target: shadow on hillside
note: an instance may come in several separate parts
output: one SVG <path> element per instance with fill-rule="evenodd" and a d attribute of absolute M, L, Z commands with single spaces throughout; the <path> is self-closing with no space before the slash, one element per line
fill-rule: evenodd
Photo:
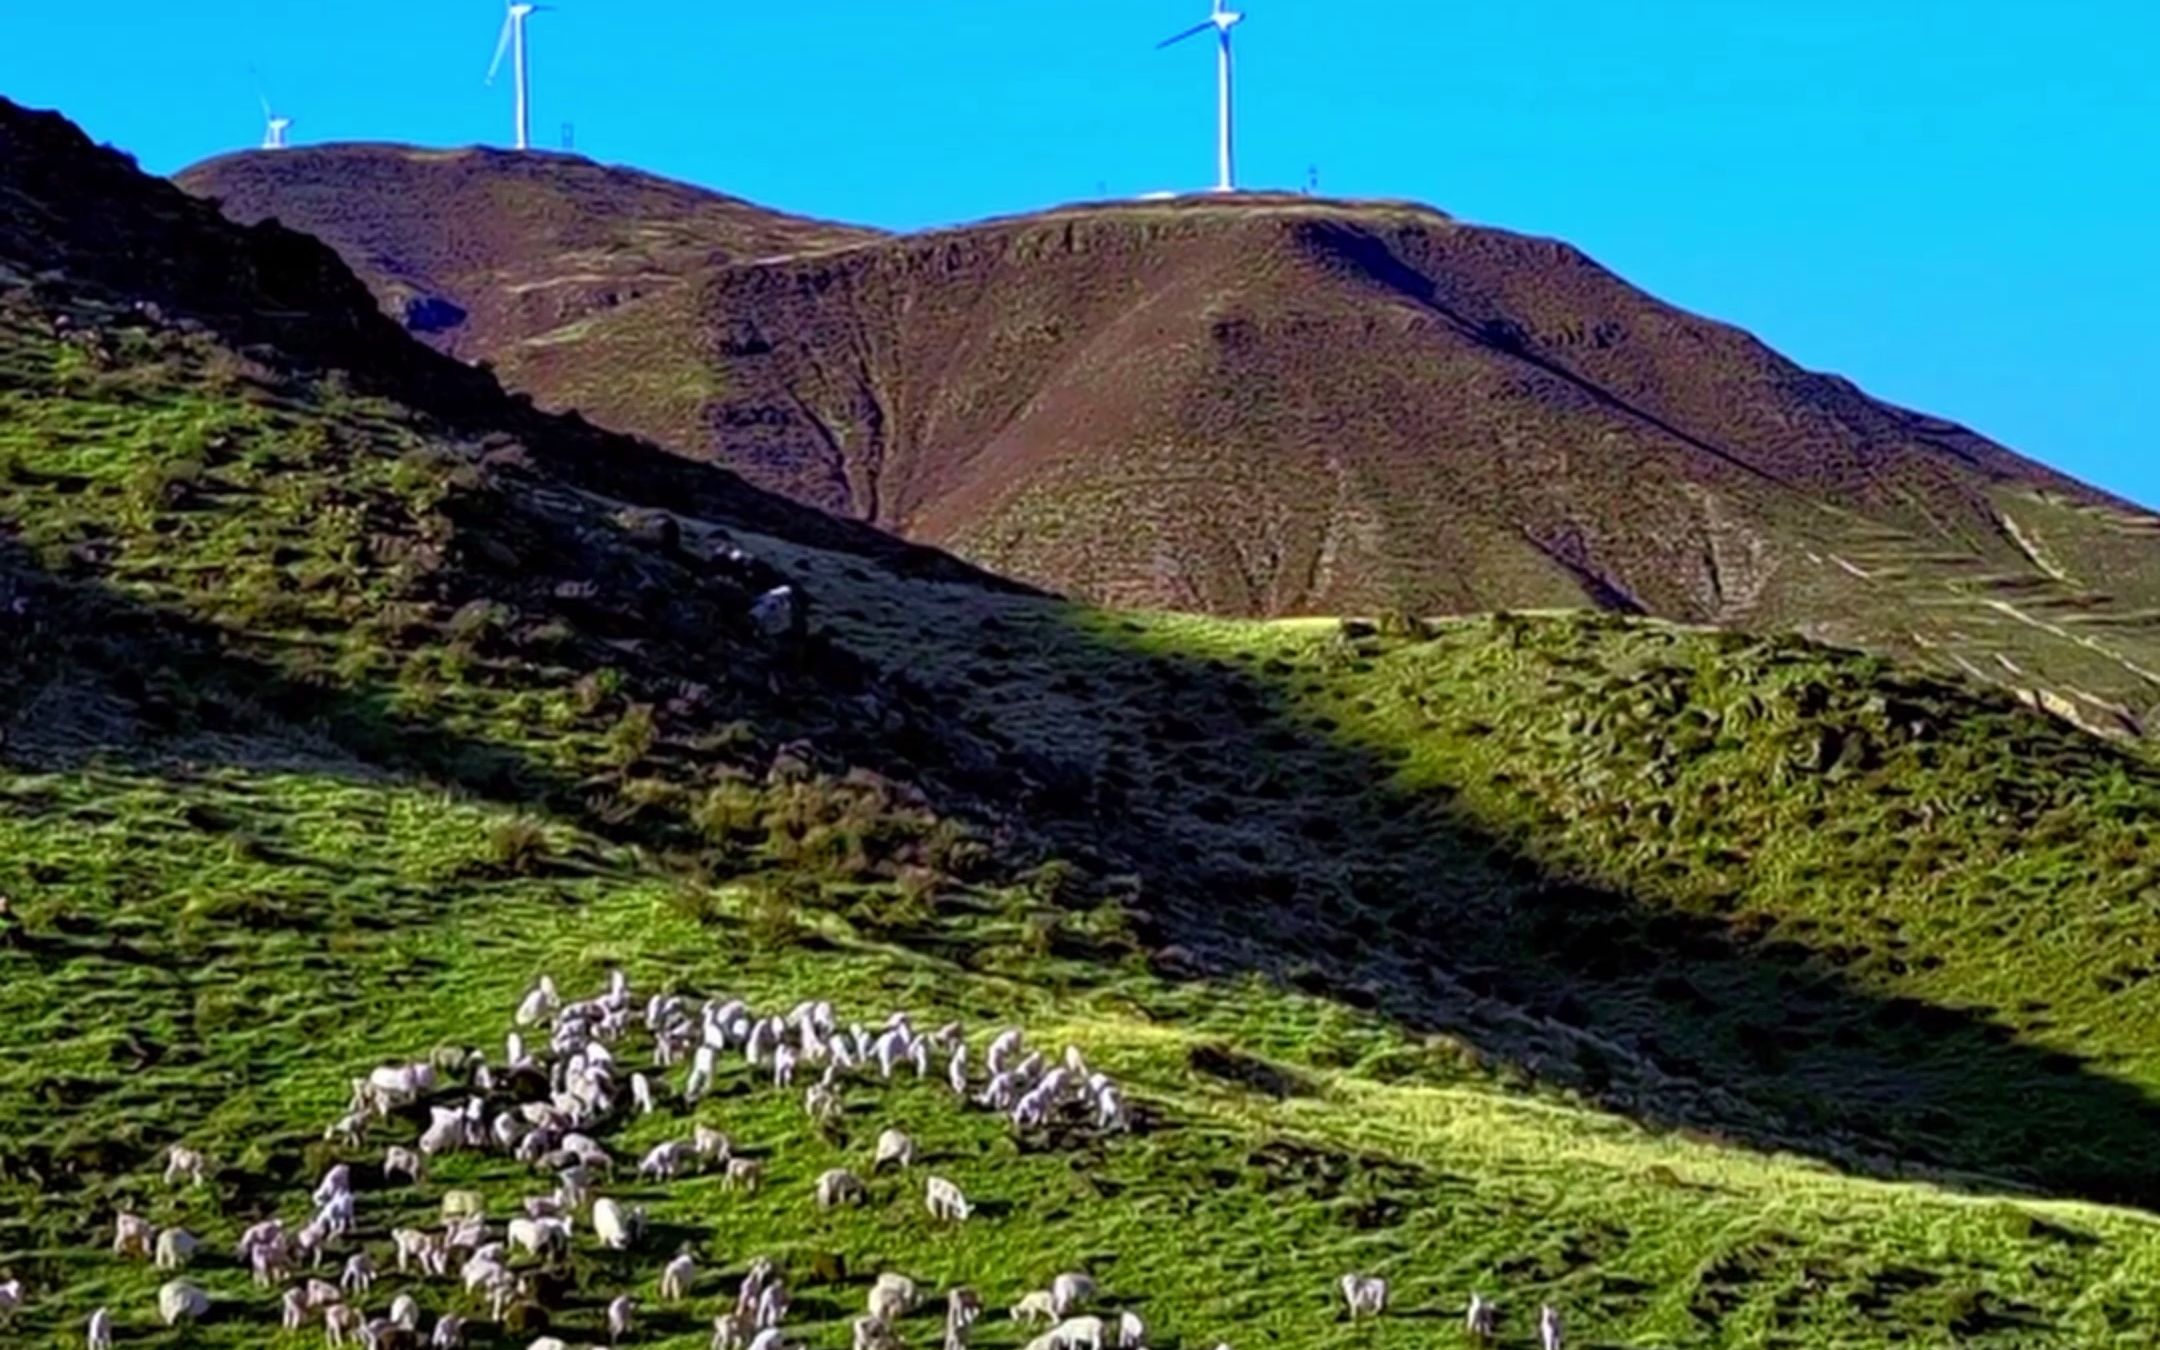
<path fill-rule="evenodd" d="M 1959 1173 L 1975 1188 L 2015 1183 L 2096 1200 L 2160 1205 L 2160 1174 L 2145 1159 L 2160 1113 L 2139 1091 L 2067 1056 L 2022 1045 L 1985 1017 L 1856 988 L 1821 953 L 1749 944 L 1725 925 L 1552 876 L 1454 813 L 1443 799 L 1392 790 L 1392 766 L 1303 717 L 1272 674 L 1124 649 L 1100 636 L 1044 621 L 1038 658 L 1064 677 L 1018 694 L 993 680 L 904 684 L 902 702 L 944 710 L 955 748 L 939 771 L 956 814 L 995 795 L 1025 811 L 1062 851 L 1141 878 L 1148 940 L 1191 950 L 1210 975 L 1249 971 L 1386 1016 L 1413 1032 L 1451 1034 L 1487 1062 L 1568 1086 L 1648 1124 L 1813 1155 L 1871 1175 Z M 581 790 L 514 753 L 398 717 L 384 694 L 304 684 L 222 649 L 211 630 L 135 606 L 99 585 L 35 576 L 4 557 L 34 593 L 30 616 L 0 616 L 0 702 L 22 697 L 9 680 L 64 680 L 89 669 L 110 686 L 69 690 L 81 723 L 73 740 L 41 735 L 38 764 L 142 757 L 179 723 L 217 735 L 216 710 L 310 728 L 367 761 L 523 806 L 540 800 L 603 836 L 624 833 Z M 101 659 L 43 671 L 18 630 L 55 602 L 58 623 L 96 626 Z M 936 755 L 915 735 L 901 748 L 874 725 L 834 738 L 854 761 L 891 772 L 898 756 Z M 81 955 L 86 935 L 13 935 L 8 941 L 53 962 Z M 1050 732 L 1078 724 L 1102 739 L 1090 749 Z M 850 659 L 833 656 L 843 689 L 861 678 Z M 987 644 L 972 635 L 937 635 L 960 650 Z M 18 720 L 19 708 L 0 707 L 0 730 Z"/>
<path fill-rule="evenodd" d="M 1053 820 L 1061 843 L 1140 876 L 1150 944 L 1183 946 L 1213 975 L 1247 971 L 1382 1014 L 1410 1031 L 1457 1037 L 1490 1067 L 1513 1066 L 1649 1124 L 1764 1149 L 1804 1152 L 1865 1175 L 1926 1177 L 1979 1190 L 2024 1187 L 2114 1203 L 2160 1204 L 2160 1172 L 2148 1160 L 2160 1109 L 2139 1090 L 2071 1056 L 2021 1043 L 1986 1015 L 1862 989 L 1841 973 L 1835 953 L 1751 940 L 1728 924 L 1553 875 L 1431 794 L 1398 790 L 1384 753 L 1356 746 L 1296 707 L 1284 675 L 1124 649 L 1100 636 L 1046 623 L 1033 632 L 1047 667 L 1088 674 L 1016 695 L 993 684 L 973 704 L 1009 735 L 1011 755 L 1033 781 L 1029 815 Z M 1077 718 L 1107 732 L 1092 751 L 1027 735 Z"/>

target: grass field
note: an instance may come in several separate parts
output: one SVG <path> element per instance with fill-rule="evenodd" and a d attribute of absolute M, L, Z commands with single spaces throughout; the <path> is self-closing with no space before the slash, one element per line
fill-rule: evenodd
<path fill-rule="evenodd" d="M 80 286 L 45 283 L 0 295 L 0 1110 L 0 1273 L 29 1289 L 0 1344 L 73 1345 L 91 1308 L 111 1305 L 128 1345 L 296 1345 L 229 1256 L 240 1229 L 268 1212 L 300 1219 L 353 1074 L 449 1045 L 498 1049 L 519 993 L 543 970 L 579 991 L 621 967 L 644 989 L 838 1003 L 843 1017 L 1025 1026 L 1038 1044 L 1076 1043 L 1128 1085 L 1139 1119 L 1129 1135 L 1025 1140 L 931 1084 L 853 1088 L 839 1133 L 813 1130 L 797 1098 L 731 1076 L 698 1113 L 770 1164 L 761 1193 L 724 1193 L 713 1178 L 615 1192 L 653 1206 L 655 1238 L 622 1262 L 581 1243 L 555 1299 L 566 1340 L 597 1340 L 599 1308 L 688 1243 L 708 1273 L 687 1307 L 654 1313 L 639 1344 L 691 1347 L 749 1260 L 784 1262 L 808 1344 L 836 1348 L 876 1272 L 973 1283 L 1000 1307 L 1064 1268 L 1087 1267 L 1169 1347 L 1449 1345 L 1473 1289 L 1502 1303 L 1508 1345 L 1527 1345 L 1540 1302 L 1565 1310 L 1575 1346 L 2136 1346 L 2160 1319 L 2160 1170 L 2153 1166 L 2160 767 L 1989 691 L 1803 642 L 1566 613 L 1273 624 L 1117 613 L 1026 595 L 728 511 L 624 469 L 608 494 L 556 466 L 579 440 L 526 417 L 518 437 L 442 420 L 378 382 L 315 373 Z M 113 1213 L 127 1207 L 201 1233 L 216 1315 L 189 1337 L 153 1327 L 154 1273 L 106 1252 Z M 877 1179 L 865 1210 L 819 1213 L 812 1179 L 866 1155 L 881 1124 L 904 1125 L 983 1208 L 957 1232 L 923 1221 L 916 1176 Z M 542 1181 L 499 1159 L 447 1159 L 426 1186 L 385 1189 L 362 1167 L 366 1241 L 476 1185 L 501 1216 Z M 776 644 L 743 619 L 748 596 L 784 576 L 812 598 L 810 639 Z M 1352 1327 L 1332 1302 L 1336 1275 L 1386 1273 L 1396 1311 Z M 214 1185 L 174 1192 L 156 1176 L 172 1142 L 211 1153 Z M 691 1124 L 673 1108 L 611 1136 L 620 1156 Z M 994 1314 L 977 1343 L 999 1350 L 1029 1333 Z"/>

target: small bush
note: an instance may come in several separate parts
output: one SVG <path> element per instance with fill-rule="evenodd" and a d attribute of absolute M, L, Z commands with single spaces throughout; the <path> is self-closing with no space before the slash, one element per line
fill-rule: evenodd
<path fill-rule="evenodd" d="M 657 739 L 657 730 L 651 705 L 637 704 L 629 708 L 608 733 L 605 747 L 608 761 L 615 766 L 626 768 L 638 763 L 650 753 Z"/>
<path fill-rule="evenodd" d="M 551 854 L 551 845 L 543 826 L 532 818 L 521 817 L 496 823 L 489 831 L 486 850 L 489 863 L 498 870 L 514 875 L 531 875 L 543 866 Z"/>

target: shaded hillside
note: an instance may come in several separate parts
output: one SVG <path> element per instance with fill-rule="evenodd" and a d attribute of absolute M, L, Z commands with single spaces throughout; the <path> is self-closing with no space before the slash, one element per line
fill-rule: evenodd
<path fill-rule="evenodd" d="M 863 242 L 876 232 L 791 216 L 719 194 L 567 154 L 516 154 L 481 148 L 444 151 L 381 144 L 331 144 L 272 153 L 243 152 L 207 161 L 177 176 L 188 191 L 219 200 L 233 218 L 249 223 L 275 217 L 332 245 L 377 295 L 387 310 L 431 344 L 470 360 L 499 358 L 522 342 L 665 293 L 698 267 Z"/>
<path fill-rule="evenodd" d="M 1253 197 L 1077 208 L 797 257 L 715 267 L 626 311 L 591 314 L 486 349 L 506 380 L 543 400 L 736 468 L 772 490 L 951 549 L 1007 574 L 1095 601 L 1258 616 L 1388 608 L 1439 613 L 1588 604 L 1682 620 L 1798 630 L 1827 641 L 1887 650 L 2008 686 L 2095 729 L 2142 729 L 2160 695 L 2160 521 L 1948 423 L 1870 400 L 1846 381 L 1798 369 L 1743 332 L 1659 304 L 1563 244 L 1464 225 L 1421 207 Z M 315 216 L 298 164 L 282 199 L 305 227 Z M 393 208 L 381 228 L 407 231 Z"/>
<path fill-rule="evenodd" d="M 422 1185 L 388 1184 L 377 1164 L 426 1103 L 352 1147 L 323 1137 L 358 1072 L 441 1046 L 495 1051 L 519 992 L 542 970 L 581 994 L 621 967 L 638 985 L 778 1006 L 829 997 L 847 1018 L 1023 1025 L 1047 1048 L 1069 1039 L 1131 1088 L 1136 1129 L 1103 1137 L 1018 1132 L 930 1083 L 851 1081 L 836 1129 L 734 1070 L 712 1098 L 685 1104 L 676 1065 L 653 1117 L 605 1121 L 635 1150 L 708 1124 L 767 1164 L 765 1189 L 605 1183 L 653 1212 L 652 1239 L 620 1258 L 597 1252 L 582 1218 L 573 1259 L 541 1270 L 557 1336 L 593 1341 L 604 1302 L 689 1248 L 707 1275 L 687 1304 L 648 1309 L 636 1344 L 691 1350 L 754 1256 L 780 1261 L 797 1293 L 790 1335 L 837 1348 L 878 1270 L 976 1286 L 1000 1308 L 1063 1269 L 1088 1268 L 1165 1343 L 1409 1350 L 1477 1290 L 1501 1301 L 1516 1340 L 1542 1301 L 1565 1308 L 1579 1344 L 2080 1347 L 2135 1339 L 2159 1312 L 2160 1229 L 2127 1206 L 2160 1203 L 2153 1159 L 2160 770 L 1973 686 L 1814 646 L 1610 616 L 1505 617 L 1449 624 L 1257 623 L 1124 614 L 1054 601 L 751 490 L 726 473 L 530 410 L 364 314 L 343 367 L 266 338 L 342 332 L 352 288 L 307 240 L 229 227 L 51 118 L 0 110 L 0 889 L 0 1272 L 29 1291 L 7 1334 L 69 1344 L 94 1306 L 115 1308 L 128 1344 L 181 1344 L 148 1325 L 158 1273 L 110 1255 L 111 1215 L 135 1210 L 208 1239 L 194 1272 L 218 1301 L 195 1345 L 263 1345 L 278 1307 L 229 1256 L 242 1228 L 273 1212 L 297 1227 L 324 1167 L 351 1162 L 367 1216 L 353 1243 L 390 1265 L 385 1229 L 438 1222 L 445 1188 L 482 1189 L 494 1221 L 547 1180 L 498 1152 L 452 1152 Z M 964 1228 L 925 1224 L 916 1174 L 877 1178 L 862 1209 L 820 1210 L 811 1185 L 897 1122 L 982 1203 Z M 1356 1268 L 1394 1281 L 1396 1315 L 1353 1327 L 1330 1302 L 1332 1274 Z M 807 635 L 774 635 L 745 613 L 781 577 L 811 599 Z M 163 1186 L 159 1158 L 176 1141 L 210 1151 L 208 1185 Z M 283 314 L 285 271 L 320 277 L 332 304 Z M 429 1314 L 486 1307 L 445 1282 L 412 1281 Z M 976 1344 L 1010 1350 L 1035 1332 L 994 1316 Z M 127 250 L 92 247 L 101 220 L 130 222 Z"/>

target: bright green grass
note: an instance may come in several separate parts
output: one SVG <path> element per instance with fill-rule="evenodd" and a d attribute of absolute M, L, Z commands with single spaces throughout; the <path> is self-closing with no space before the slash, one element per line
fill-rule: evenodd
<path fill-rule="evenodd" d="M 773 1159 L 765 1193 L 727 1197 L 704 1181 L 637 1197 L 729 1274 L 763 1253 L 789 1262 L 817 1345 L 835 1346 L 878 1269 L 973 1282 L 1001 1306 L 1062 1268 L 1086 1264 L 1174 1345 L 1443 1345 L 1471 1288 L 1503 1301 L 1515 1345 L 1547 1299 L 1594 1345 L 2139 1345 L 2160 1313 L 2160 1234 L 2145 1215 L 2067 1198 L 2150 1193 L 2151 996 L 2119 961 L 2154 950 L 2152 766 L 2008 707 L 1814 647 L 1565 617 L 1464 623 L 1423 639 L 1107 614 L 893 577 L 862 561 L 744 538 L 806 579 L 824 632 L 874 670 L 906 675 L 946 735 L 1026 767 L 968 838 L 931 804 L 767 767 L 773 744 L 800 734 L 865 758 L 891 737 L 840 691 L 768 680 L 754 653 L 592 642 L 488 602 L 535 559 L 678 584 L 604 505 L 492 488 L 401 409 L 312 384 L 259 384 L 198 346 L 134 346 L 103 362 L 12 327 L 0 352 L 0 512 L 31 562 L 71 598 L 0 674 L 11 740 L 0 766 L 0 880 L 23 931 L 0 949 L 0 1264 L 37 1294 L 12 1337 L 62 1345 L 100 1301 L 145 1345 L 153 1278 L 101 1253 L 116 1206 L 188 1223 L 221 1250 L 266 1206 L 296 1217 L 351 1074 L 446 1043 L 494 1046 L 535 971 L 590 986 L 618 962 L 638 980 L 783 1004 L 817 994 L 866 1019 L 894 1008 L 1074 1039 L 1130 1083 L 1151 1128 L 1079 1155 L 1029 1152 L 933 1087 L 853 1092 L 846 1141 L 815 1138 L 793 1096 L 731 1089 L 704 1114 Z M 890 1121 L 914 1131 L 990 1213 L 957 1234 L 923 1225 L 913 1184 L 881 1181 L 867 1213 L 818 1216 L 808 1187 Z M 236 1310 L 198 1344 L 271 1344 L 272 1304 L 216 1259 L 201 1274 Z M 1391 1275 L 1401 1315 L 1354 1332 L 1334 1319 L 1332 1279 L 1353 1267 Z M 594 1334 L 597 1300 L 653 1281 L 665 1246 L 620 1269 L 581 1255 L 571 1336 Z M 215 1194 L 167 1195 L 156 1158 L 175 1139 L 208 1149 L 224 1168 Z M 446 1183 L 479 1182 L 504 1206 L 533 1182 L 495 1165 L 459 1164 L 398 1206 L 416 1216 Z M 689 669 L 722 687 L 720 712 L 641 714 Z M 1144 949 L 1169 939 L 1212 973 L 1176 979 Z M 1030 872 L 1045 848 L 1084 862 Z M 641 1123 L 631 1146 L 688 1122 Z M 996 1318 L 982 1344 L 1021 1339 Z"/>

